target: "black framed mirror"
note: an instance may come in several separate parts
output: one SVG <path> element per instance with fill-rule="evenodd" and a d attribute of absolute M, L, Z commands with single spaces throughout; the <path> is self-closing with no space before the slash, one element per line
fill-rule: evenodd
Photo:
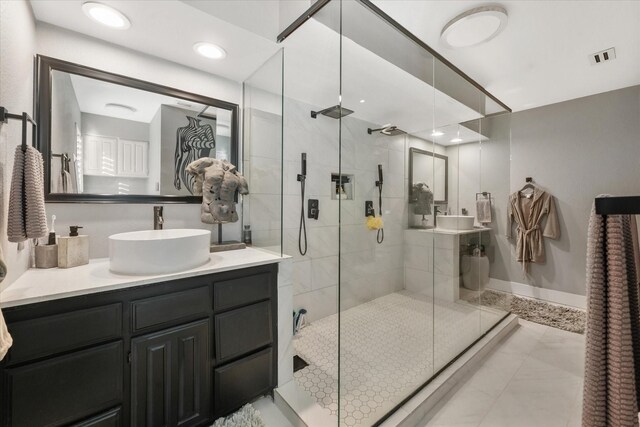
<path fill-rule="evenodd" d="M 201 203 L 202 197 L 193 195 L 193 178 L 184 170 L 189 163 L 201 157 L 214 157 L 227 160 L 238 167 L 239 151 L 239 106 L 236 104 L 44 56 L 37 55 L 36 60 L 38 147 L 43 156 L 45 179 L 45 200 L 49 202 L 134 203 Z"/>
<path fill-rule="evenodd" d="M 433 192 L 434 204 L 446 204 L 448 200 L 448 157 L 440 154 L 412 147 L 410 148 L 409 165 L 409 189 L 410 201 L 414 200 L 413 193 L 414 185 L 420 183 L 426 184 Z"/>

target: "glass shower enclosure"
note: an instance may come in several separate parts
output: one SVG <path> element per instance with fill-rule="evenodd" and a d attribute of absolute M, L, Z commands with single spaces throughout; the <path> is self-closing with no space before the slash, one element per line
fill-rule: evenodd
<path fill-rule="evenodd" d="M 319 406 L 332 426 L 379 426 L 508 314 L 490 288 L 511 257 L 504 221 L 509 190 L 510 110 L 367 0 L 332 0 L 319 2 L 280 35 L 282 49 L 244 83 L 244 170 L 252 189 L 244 204 L 244 222 L 252 227 L 254 245 L 293 257 L 292 292 L 295 334 L 291 350 L 298 358 L 292 380 L 297 390 Z"/>

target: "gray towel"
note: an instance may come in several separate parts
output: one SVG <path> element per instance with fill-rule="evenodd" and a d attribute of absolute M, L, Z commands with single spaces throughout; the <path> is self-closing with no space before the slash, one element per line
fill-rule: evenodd
<path fill-rule="evenodd" d="M 15 158 L 10 191 L 8 215 L 7 235 L 10 242 L 22 242 L 29 238 L 42 238 L 48 234 L 44 199 L 44 183 L 43 160 L 39 150 L 29 146 L 23 152 L 21 146 L 16 146 Z"/>
<path fill-rule="evenodd" d="M 480 199 L 476 201 L 476 216 L 478 223 L 485 224 L 492 222 L 491 203 L 491 199 Z"/>
<path fill-rule="evenodd" d="M 622 215 L 599 216 L 593 207 L 589 223 L 587 255 L 587 311 L 584 389 L 582 427 L 637 427 L 640 391 L 640 330 L 637 264 L 638 265 L 637 228 L 634 216 Z"/>
<path fill-rule="evenodd" d="M 61 174 L 62 186 L 62 192 L 65 193 L 71 193 L 73 192 L 71 188 L 71 176 L 69 172 L 65 170 L 63 170 Z"/>
<path fill-rule="evenodd" d="M 7 329 L 2 313 L 0 309 L 0 361 L 2 360 L 11 346 L 13 342 L 12 338 Z M 7 268 L 5 264 L 1 247 L 0 248 L 0 283 L 6 276 L 7 272 Z"/>

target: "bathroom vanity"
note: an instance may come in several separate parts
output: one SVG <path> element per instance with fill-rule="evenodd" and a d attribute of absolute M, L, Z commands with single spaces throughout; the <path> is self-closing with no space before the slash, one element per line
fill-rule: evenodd
<path fill-rule="evenodd" d="M 489 234 L 490 228 L 483 227 L 461 230 L 433 228 L 429 229 L 408 229 L 404 231 L 405 277 L 406 289 L 431 296 L 445 301 L 454 302 L 460 299 L 461 276 L 462 276 L 460 261 L 461 253 L 471 239 L 488 244 L 490 238 Z M 438 219 L 448 218 L 443 216 Z"/>
<path fill-rule="evenodd" d="M 277 299 L 278 257 L 248 248 L 243 254 L 212 255 L 210 264 L 183 273 L 160 276 L 126 276 L 109 273 L 107 260 L 93 261 L 87 266 L 63 270 L 30 270 L 1 294 L 1 307 L 15 343 L 0 366 L 0 426 L 72 425 L 77 426 L 183 426 L 210 425 L 214 419 L 232 412 L 256 397 L 269 393 L 277 383 Z"/>

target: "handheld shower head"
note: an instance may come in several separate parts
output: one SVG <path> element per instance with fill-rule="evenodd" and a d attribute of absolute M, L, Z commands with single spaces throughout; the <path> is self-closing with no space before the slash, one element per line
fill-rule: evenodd
<path fill-rule="evenodd" d="M 301 174 L 306 176 L 307 172 L 307 157 L 306 153 L 302 153 L 301 156 Z"/>
<path fill-rule="evenodd" d="M 383 171 L 382 166 L 380 163 L 378 166 L 378 180 L 376 183 L 377 186 L 382 186 L 383 182 Z"/>
<path fill-rule="evenodd" d="M 307 169 L 307 157 L 306 153 L 301 153 L 301 173 L 297 175 L 297 181 L 302 181 L 306 179 Z"/>

